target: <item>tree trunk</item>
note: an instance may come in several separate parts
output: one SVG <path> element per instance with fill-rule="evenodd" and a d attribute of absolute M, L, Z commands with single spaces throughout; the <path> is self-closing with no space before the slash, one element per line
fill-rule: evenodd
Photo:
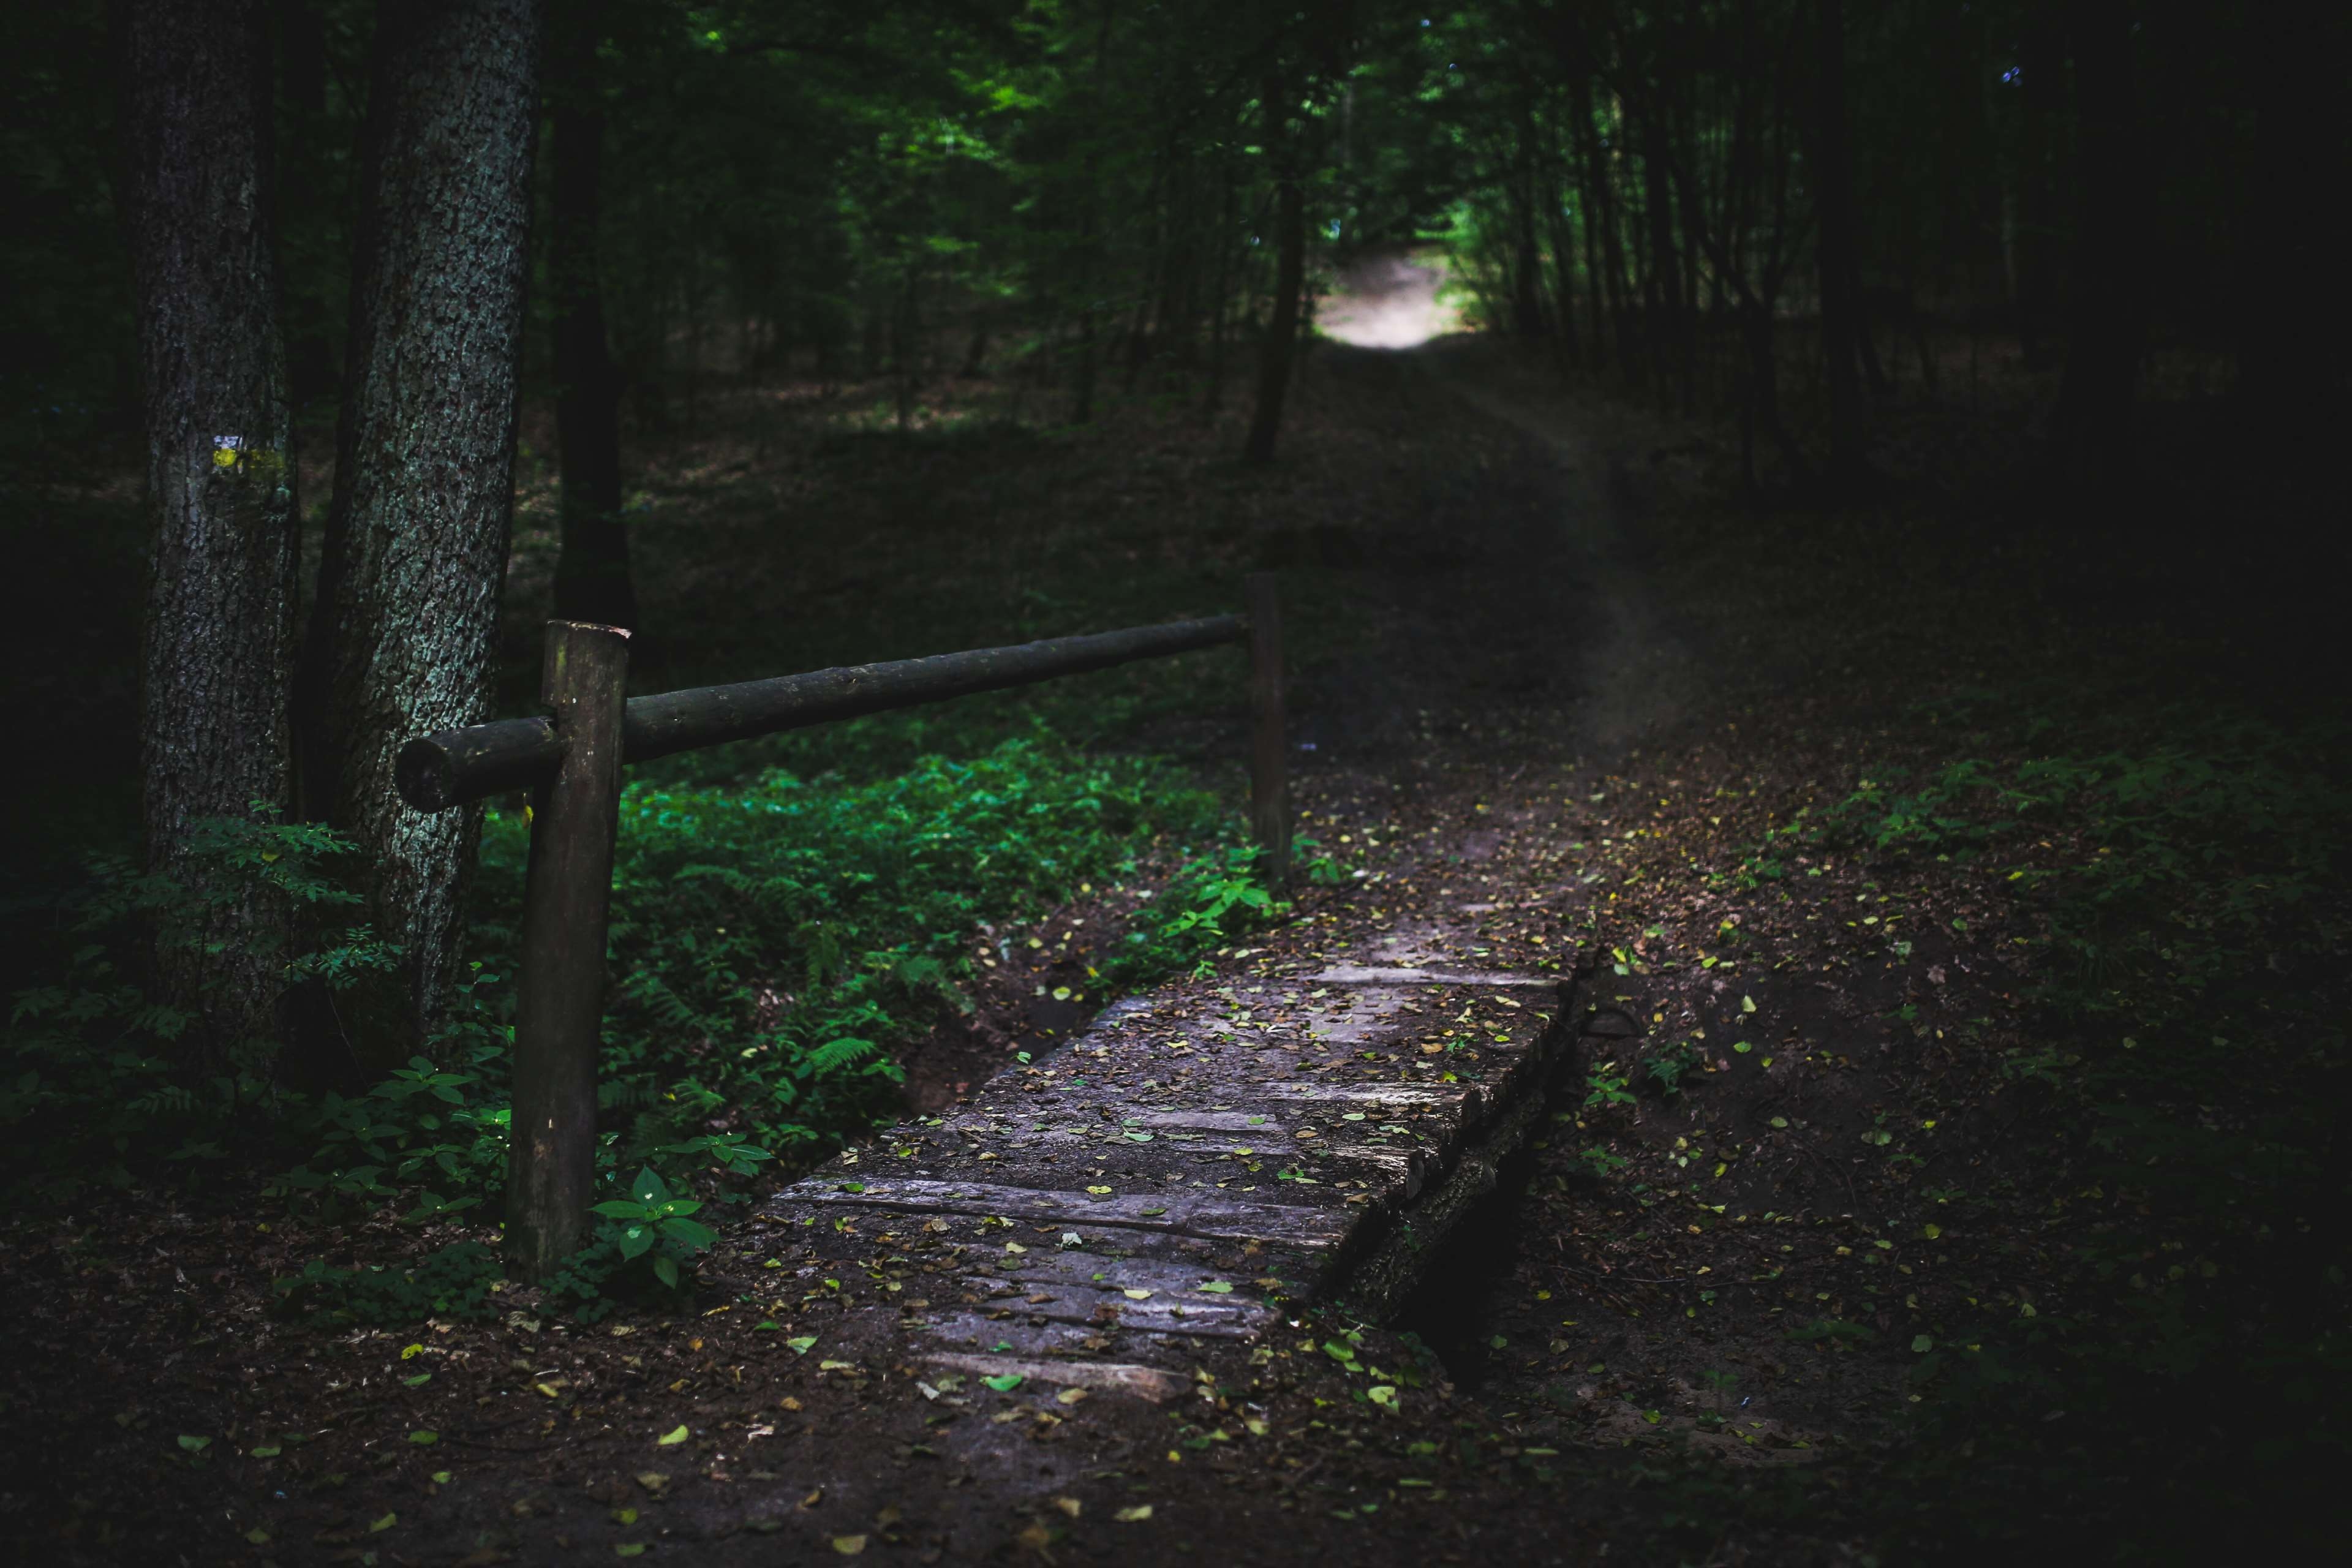
<path fill-rule="evenodd" d="M 1851 147 L 1846 121 L 1843 0 L 1818 0 L 1815 155 L 1818 261 L 1822 327 L 1827 370 L 1832 430 L 1831 482 L 1843 486 L 1858 479 L 1864 466 L 1864 408 L 1858 366 L 1859 301 L 1852 182 Z"/>
<path fill-rule="evenodd" d="M 1526 342 L 1539 340 L 1546 331 L 1542 265 L 1536 217 L 1537 196 L 1536 152 L 1532 114 L 1522 109 L 1509 195 L 1514 227 L 1513 303 L 1515 331 Z"/>
<path fill-rule="evenodd" d="M 1305 242 L 1303 190 L 1293 170 L 1282 171 L 1277 201 L 1278 256 L 1276 290 L 1261 344 L 1257 395 L 1244 456 L 1245 463 L 1265 463 L 1274 457 L 1296 347 Z M 1283 114 L 1279 84 L 1268 83 L 1268 117 Z M 1284 139 L 1279 126 L 1268 126 L 1270 144 Z"/>
<path fill-rule="evenodd" d="M 2340 9 L 2276 5 L 2251 14 L 2257 39 L 2252 63 L 2264 89 L 2256 110 L 2248 246 L 2240 293 L 2246 310 L 2240 357 L 2241 384 L 2260 439 L 2280 458 L 2309 457 L 2306 445 L 2336 426 L 2337 389 L 2341 386 L 2347 309 L 2324 224 L 2312 222 L 2312 194 L 2346 189 L 2347 142 L 2330 76 L 2340 77 L 2347 42 L 2346 16 Z M 2290 463 L 2272 465 L 2273 474 L 2294 471 Z"/>
<path fill-rule="evenodd" d="M 1583 359 L 1580 337 L 1576 320 L 1574 273 L 1574 228 L 1557 181 L 1548 176 L 1543 183 L 1548 206 L 1548 228 L 1552 255 L 1558 322 L 1557 360 L 1563 374 L 1580 366 Z"/>
<path fill-rule="evenodd" d="M 1230 306 L 1231 277 L 1235 247 L 1236 179 L 1229 163 L 1223 171 L 1223 195 L 1220 223 L 1216 230 L 1217 267 L 1213 291 L 1213 310 L 1206 371 L 1207 384 L 1202 408 L 1203 421 L 1213 423 L 1221 410 L 1225 370 L 1226 327 Z"/>
<path fill-rule="evenodd" d="M 2014 260 L 2016 305 L 2022 355 L 2029 369 L 2048 364 L 2056 316 L 2056 205 L 2054 174 L 2058 115 L 2063 100 L 2063 16 L 2055 5 L 2029 5 L 2022 9 L 2017 61 L 2021 99 L 2021 145 Z"/>
<path fill-rule="evenodd" d="M 380 12 L 362 168 L 347 390 L 340 428 L 337 474 L 306 658 L 306 796 L 362 844 L 371 864 L 370 902 L 378 931 L 404 950 L 396 1016 L 371 1022 L 357 1044 L 364 1064 L 408 1055 L 437 1020 L 452 974 L 463 892 L 479 831 L 478 807 L 428 816 L 407 811 L 394 791 L 393 756 L 406 739 L 486 718 L 509 527 L 541 13 L 537 0 L 386 0 Z"/>
<path fill-rule="evenodd" d="M 552 202 L 547 273 L 553 298 L 552 340 L 561 469 L 560 552 L 552 584 L 555 618 L 635 629 L 638 624 L 622 501 L 618 426 L 620 384 L 608 350 L 597 256 L 604 119 L 596 64 L 606 0 L 570 0 L 553 16 L 548 59 L 548 88 L 552 132 Z"/>
<path fill-rule="evenodd" d="M 276 0 L 278 45 L 278 77 L 284 107 L 275 170 L 276 247 L 280 258 L 299 258 L 299 228 L 318 233 L 340 225 L 341 203 L 331 171 L 336 142 L 328 131 L 326 89 L 331 72 L 324 16 L 318 0 Z M 287 342 L 289 396 L 298 411 L 332 391 L 338 379 L 331 327 L 344 302 L 331 268 L 289 261 L 281 267 L 281 276 L 310 274 L 316 280 L 298 291 L 286 284 L 280 309 Z"/>
<path fill-rule="evenodd" d="M 2131 8 L 2126 0 L 2076 0 L 2074 6 L 2075 76 L 2080 114 L 2080 204 L 2075 253 L 2069 267 L 2071 332 L 2054 424 L 2063 456 L 2078 481 L 2100 481 L 2116 476 L 2127 459 L 2128 425 L 2145 331 L 2145 293 L 2141 237 L 2147 199 L 2141 176 L 2145 155 L 2137 144 Z"/>
<path fill-rule="evenodd" d="M 276 812 L 289 804 L 289 712 L 299 551 L 291 421 L 273 235 L 269 53 L 259 0 L 131 0 L 118 15 L 126 218 L 142 384 L 151 555 L 143 627 L 140 742 L 147 866 L 182 882 L 194 908 L 214 899 L 187 942 L 165 941 L 155 953 L 163 999 L 197 1020 L 184 1039 L 193 1066 L 212 1067 L 239 1040 L 278 1038 L 276 1009 L 289 932 L 283 910 L 210 882 L 186 858 L 192 831 L 207 817 L 247 817 L 252 802 Z"/>

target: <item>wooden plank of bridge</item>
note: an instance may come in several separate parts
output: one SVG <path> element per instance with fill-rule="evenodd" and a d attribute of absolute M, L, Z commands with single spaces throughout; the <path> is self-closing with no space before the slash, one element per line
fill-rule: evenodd
<path fill-rule="evenodd" d="M 1008 1376 L 1158 1400 L 1181 1393 L 1205 1346 L 1259 1339 L 1301 1301 L 1339 1298 L 1368 1318 L 1391 1313 L 1421 1277 L 1442 1237 L 1494 1182 L 1497 1164 L 1534 1124 L 1542 1084 L 1571 1037 L 1570 983 L 1431 961 L 1469 942 L 1433 930 L 1402 963 L 1392 949 L 1265 974 L 1181 981 L 1108 1009 L 1069 1043 L 993 1079 L 949 1116 L 908 1122 L 865 1149 L 846 1152 L 762 1207 L 769 1246 L 801 1276 L 882 1283 L 874 1309 L 896 1311 L 908 1356 L 943 1373 Z"/>

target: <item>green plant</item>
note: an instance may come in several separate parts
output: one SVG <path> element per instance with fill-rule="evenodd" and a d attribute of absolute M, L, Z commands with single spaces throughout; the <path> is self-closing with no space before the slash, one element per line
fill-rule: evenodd
<path fill-rule="evenodd" d="M 1202 964 L 1220 947 L 1254 926 L 1276 919 L 1287 906 L 1278 903 L 1258 876 L 1263 851 L 1255 845 L 1235 845 L 1183 864 L 1152 903 L 1137 915 L 1123 948 L 1104 971 L 1114 984 L 1136 984 L 1165 973 Z"/>
<path fill-rule="evenodd" d="M 616 1247 L 624 1263 L 649 1256 L 651 1270 L 665 1287 L 676 1289 L 681 1279 L 679 1266 L 716 1242 L 718 1234 L 689 1217 L 702 1207 L 698 1200 L 675 1195 L 658 1174 L 649 1167 L 642 1168 L 631 1184 L 629 1198 L 604 1201 L 593 1205 L 593 1212 L 617 1224 Z"/>
<path fill-rule="evenodd" d="M 1662 1046 L 1650 1054 L 1643 1061 L 1643 1078 L 1663 1094 L 1670 1097 L 1679 1092 L 1682 1078 L 1699 1067 L 1706 1058 L 1695 1042 L 1685 1040 Z"/>
<path fill-rule="evenodd" d="M 398 1326 L 429 1316 L 478 1320 L 494 1316 L 492 1287 L 501 1273 L 497 1252 L 478 1241 L 458 1241 L 433 1252 L 412 1268 L 378 1265 L 339 1268 L 314 1258 L 299 1273 L 272 1281 L 279 1311 L 295 1316 L 315 1316 L 329 1321 L 376 1326 Z"/>
<path fill-rule="evenodd" d="M 186 878 L 139 872 L 121 858 L 96 858 L 83 884 L 59 908 L 80 942 L 64 958 L 55 982 L 19 992 L 0 1043 L 0 1130 L 17 1152 L 16 1191 L 30 1184 L 64 1197 L 93 1181 L 118 1188 L 165 1172 L 186 1181 L 230 1147 L 266 1149 L 309 1108 L 277 1081 L 271 1041 L 233 1041 L 210 1070 L 194 1070 L 178 1045 L 191 1017 L 155 1000 L 133 981 L 140 947 L 150 939 L 167 947 L 206 943 L 213 912 L 251 900 L 284 917 L 261 925 L 286 933 L 275 958 L 286 989 L 314 983 L 331 999 L 390 970 L 397 952 L 360 923 L 331 931 L 323 911 L 356 904 L 349 841 L 317 825 L 284 823 L 257 802 L 250 816 L 199 822 L 189 834 Z"/>
<path fill-rule="evenodd" d="M 1637 1103 L 1636 1096 L 1629 1089 L 1630 1079 L 1619 1070 L 1616 1061 L 1603 1063 L 1587 1074 L 1586 1082 L 1589 1092 L 1582 1105 L 1588 1111 L 1605 1112 L 1621 1106 L 1631 1106 Z"/>

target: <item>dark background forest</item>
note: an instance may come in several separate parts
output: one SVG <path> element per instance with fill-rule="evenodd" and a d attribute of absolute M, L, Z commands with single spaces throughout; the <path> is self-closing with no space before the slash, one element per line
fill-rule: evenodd
<path fill-rule="evenodd" d="M 2295 1474 L 2345 1459 L 2344 946 L 2347 296 L 2327 230 L 2352 174 L 2346 20 L 2328 9 L 2161 0 L 1531 0 L 1487 5 L 766 0 L 127 0 L 33 7 L 0 64 L 0 489 L 12 568 L 0 590 L 10 828 L 0 849 L 11 1296 L 59 1327 L 150 1253 L 179 1277 L 112 1295 L 107 1374 L 127 1387 L 192 1337 L 226 1368 L 256 1352 L 213 1312 L 315 1336 L 506 1317 L 498 1249 L 528 812 L 520 795 L 426 817 L 398 804 L 393 755 L 406 739 L 536 707 L 550 617 L 627 626 L 633 694 L 1229 611 L 1245 572 L 1280 573 L 1297 679 L 1303 869 L 1276 887 L 1238 823 L 1239 680 L 1163 664 L 742 743 L 634 769 L 620 828 L 599 1108 L 602 1183 L 648 1172 L 720 1210 L 983 1079 L 1117 996 L 1236 958 L 1243 938 L 1363 918 L 1381 844 L 1453 845 L 1490 799 L 1557 797 L 1555 837 L 1626 895 L 1577 916 L 1585 973 L 1665 990 L 1745 941 L 1794 987 L 1844 963 L 1805 948 L 1803 900 L 1919 900 L 1922 981 L 1879 997 L 1872 1026 L 1974 1051 L 1919 1079 L 1971 1126 L 1974 1193 L 1889 1142 L 1892 1088 L 1838 1130 L 1886 1159 L 1844 1194 L 1935 1236 L 1979 1204 L 1975 1284 L 1824 1314 L 1753 1366 L 1822 1387 L 1802 1429 L 1842 1436 L 1833 1467 L 1734 1474 L 1586 1433 L 1612 1501 L 1579 1500 L 1577 1471 L 1480 1481 L 1474 1439 L 1442 1434 L 1454 1492 L 1535 1542 L 1571 1513 L 1646 1561 L 1902 1561 L 2066 1542 L 2097 1558 L 2168 1560 L 2206 1529 L 2305 1528 Z M 1520 1365 L 1514 1312 L 1574 1245 L 1631 1268 L 1653 1318 L 1701 1320 L 1696 1263 L 1589 1214 L 1692 1157 L 1662 1121 L 1700 1056 L 1650 1055 L 1634 1087 L 1596 1064 L 1455 1299 L 1387 1326 L 1506 1426 L 1611 1359 L 1568 1337 Z M 229 1372 L 173 1411 L 85 1399 L 90 1440 L 180 1447 L 140 1523 L 109 1524 L 105 1489 L 28 1486 L 64 1561 L 132 1560 L 211 1485 L 201 1411 Z M 604 1232 L 531 1310 L 663 1322 L 725 1295 L 698 1222 L 642 1258 Z M 1728 1371 L 1662 1336 L 1655 1389 L 1707 1380 L 1720 1436 Z M 1600 801 L 1656 787 L 1651 827 L 1603 835 Z M 1359 1554 L 1388 1522 L 1318 1506 L 1314 1527 Z M 449 1523 L 432 1549 L 525 1552 Z M 217 1229 L 209 1286 L 176 1259 Z M 71 1390 L 5 1394 L 12 1422 Z"/>

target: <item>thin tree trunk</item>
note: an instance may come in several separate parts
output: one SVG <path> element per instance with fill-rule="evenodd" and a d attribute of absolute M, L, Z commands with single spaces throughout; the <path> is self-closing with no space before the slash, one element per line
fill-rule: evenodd
<path fill-rule="evenodd" d="M 1821 321 L 1827 371 L 1832 429 L 1831 481 L 1843 487 L 1857 479 L 1864 466 L 1864 409 L 1858 367 L 1859 300 L 1853 201 L 1850 140 L 1846 122 L 1843 0 L 1818 0 L 1815 156 Z"/>
<path fill-rule="evenodd" d="M 1548 230 L 1552 253 L 1558 328 L 1557 354 L 1559 365 L 1564 374 L 1581 365 L 1583 350 L 1576 320 L 1574 270 L 1574 227 L 1556 182 L 1548 178 L 1543 184 L 1548 204 Z"/>
<path fill-rule="evenodd" d="M 606 0 L 570 0 L 554 16 L 548 65 L 552 131 L 552 203 L 547 269 L 553 298 L 552 334 L 561 467 L 560 553 L 552 583 L 555 617 L 635 629 L 638 622 L 622 505 L 618 420 L 620 386 L 608 350 L 597 257 L 604 116 L 595 65 Z"/>
<path fill-rule="evenodd" d="M 142 373 L 151 552 L 143 631 L 140 745 L 147 866 L 179 881 L 201 912 L 193 941 L 159 943 L 156 959 L 163 1000 L 196 1018 L 184 1042 L 193 1067 L 217 1067 L 228 1047 L 247 1039 L 278 1040 L 277 1006 L 289 933 L 285 912 L 232 887 L 216 886 L 187 858 L 193 831 L 208 817 L 247 817 L 253 802 L 274 813 L 289 804 L 289 710 L 299 553 L 295 463 L 272 226 L 269 52 L 259 0 L 131 0 L 116 18 L 123 96 L 124 203 Z"/>
<path fill-rule="evenodd" d="M 2057 121 L 2063 100 L 2063 16 L 2055 4 L 2025 5 L 2021 14 L 2018 61 L 2021 115 L 2020 167 L 2014 248 L 2016 307 L 2022 354 L 2029 369 L 2049 364 L 2056 321 L 2056 204 L 2054 169 L 2057 153 Z"/>
<path fill-rule="evenodd" d="M 1081 425 L 1091 422 L 1097 370 L 1097 310 L 1102 272 L 1101 210 L 1105 197 L 1097 152 L 1106 131 L 1106 97 L 1108 47 L 1112 0 L 1099 0 L 1090 110 L 1085 156 L 1079 256 L 1077 329 L 1078 354 L 1072 401 L 1071 424 Z"/>
<path fill-rule="evenodd" d="M 1225 353 L 1235 237 L 1234 233 L 1237 196 L 1235 177 L 1229 163 L 1223 172 L 1222 219 L 1217 231 L 1217 264 L 1206 374 L 1207 384 L 1202 410 L 1203 420 L 1213 422 L 1220 411 L 1225 375 Z"/>
<path fill-rule="evenodd" d="M 453 970 L 462 900 L 482 819 L 478 808 L 427 816 L 406 810 L 394 790 L 393 756 L 406 739 L 487 716 L 510 517 L 541 12 L 536 0 L 385 0 L 379 16 L 363 165 L 348 380 L 340 430 L 337 475 L 306 659 L 306 795 L 360 842 L 372 868 L 370 902 L 378 930 L 404 950 L 399 1016 L 362 1035 L 362 1060 L 397 1059 L 415 1048 L 439 1017 Z"/>
<path fill-rule="evenodd" d="M 1304 196 L 1296 171 L 1287 166 L 1290 154 L 1283 85 L 1276 80 L 1266 85 L 1267 145 L 1276 148 L 1279 189 L 1276 205 L 1278 257 L 1275 297 L 1261 342 L 1257 396 L 1244 456 L 1245 463 L 1270 462 L 1275 453 L 1297 341 L 1305 243 Z"/>
<path fill-rule="evenodd" d="M 2117 476 L 2127 458 L 2129 417 L 2146 327 L 2141 237 L 2146 203 L 2141 176 L 2145 153 L 2137 143 L 2131 8 L 2126 0 L 2075 0 L 2073 9 L 2081 144 L 2080 212 L 2075 254 L 2069 267 L 2072 329 L 2054 424 L 2063 455 L 2079 482 L 2101 482 Z"/>
<path fill-rule="evenodd" d="M 2341 76 L 2347 20 L 2339 8 L 2273 5 L 2252 14 L 2255 79 L 2264 88 L 2256 110 L 2250 242 L 2240 292 L 2246 310 L 2240 356 L 2242 384 L 2259 439 L 2284 457 L 2330 427 L 2336 414 L 2333 389 L 2341 384 L 2347 307 L 2336 278 L 2336 246 L 2326 239 L 2325 225 L 2312 221 L 2312 193 L 2343 191 L 2352 174 L 2346 166 L 2347 140 L 2329 76 Z M 2294 465 L 2273 465 L 2273 475 L 2294 471 Z"/>
<path fill-rule="evenodd" d="M 326 89 L 330 73 L 324 17 L 317 0 L 276 0 L 279 47 L 278 75 L 285 108 L 284 133 L 275 170 L 279 254 L 295 255 L 287 230 L 297 215 L 305 215 L 310 226 L 322 226 L 339 220 L 337 194 L 329 172 L 333 142 L 327 132 Z M 332 390 L 338 378 L 330 317 L 342 303 L 339 293 L 323 278 L 298 295 L 289 289 L 280 307 L 288 342 L 289 396 L 297 410 Z M 326 269 L 296 268 L 284 269 L 321 275 Z"/>
<path fill-rule="evenodd" d="M 1532 116 L 1523 109 L 1509 192 L 1514 228 L 1513 290 L 1515 328 L 1518 336 L 1530 342 L 1539 339 L 1546 333 L 1542 269 L 1535 212 L 1536 201 L 1535 142 Z"/>
<path fill-rule="evenodd" d="M 1685 298 L 1685 268 L 1674 234 L 1673 192 L 1669 175 L 1664 104 L 1660 100 L 1645 117 L 1643 164 L 1645 209 L 1648 216 L 1652 256 L 1650 300 L 1654 313 L 1654 333 L 1663 398 L 1667 374 L 1666 355 L 1673 354 L 1679 375 L 1682 409 L 1686 417 L 1695 411 L 1694 365 L 1691 358 L 1690 315 Z"/>

